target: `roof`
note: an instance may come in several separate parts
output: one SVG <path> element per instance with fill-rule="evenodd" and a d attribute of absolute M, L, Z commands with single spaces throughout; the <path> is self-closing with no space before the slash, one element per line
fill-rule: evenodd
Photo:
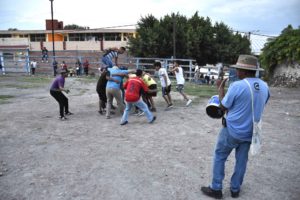
<path fill-rule="evenodd" d="M 92 29 L 74 30 L 54 30 L 55 33 L 100 33 L 120 33 L 118 32 L 127 33 L 135 33 L 136 31 L 136 29 L 116 29 L 100 28 L 98 29 Z M 41 34 L 52 33 L 52 30 L 20 30 L 12 31 L 4 30 L 0 30 L 0 34 Z"/>

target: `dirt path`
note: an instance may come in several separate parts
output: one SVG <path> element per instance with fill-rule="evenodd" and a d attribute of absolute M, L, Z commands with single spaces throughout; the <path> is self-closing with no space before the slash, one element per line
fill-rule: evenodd
<path fill-rule="evenodd" d="M 172 92 L 175 99 L 175 107 L 169 111 L 164 111 L 164 102 L 160 96 L 155 99 L 158 105 L 157 120 L 154 124 L 147 124 L 145 117 L 130 116 L 128 125 L 120 127 L 120 116 L 115 116 L 108 120 L 97 113 L 97 96 L 94 83 L 85 84 L 74 79 L 68 79 L 66 84 L 72 87 L 69 97 L 71 111 L 75 113 L 69 120 L 63 122 L 58 120 L 58 107 L 56 102 L 49 96 L 48 85 L 37 89 L 17 89 L 0 87 L 1 94 L 9 94 L 18 95 L 9 104 L 0 104 L 0 200 L 56 200 L 60 199 L 69 200 L 141 200 L 184 200 L 209 199 L 202 195 L 200 187 L 209 183 L 211 176 L 212 155 L 217 134 L 221 126 L 220 120 L 210 119 L 205 113 L 206 99 L 193 103 L 191 107 L 185 107 L 177 94 Z M 239 199 L 293 200 L 300 199 L 300 90 L 271 88 L 271 99 L 265 111 L 263 126 L 264 133 L 263 137 L 264 141 L 263 152 L 259 157 L 250 157 L 247 172 Z M 224 184 L 224 197 L 230 200 L 229 184 L 235 157 L 231 155 L 228 159 Z"/>

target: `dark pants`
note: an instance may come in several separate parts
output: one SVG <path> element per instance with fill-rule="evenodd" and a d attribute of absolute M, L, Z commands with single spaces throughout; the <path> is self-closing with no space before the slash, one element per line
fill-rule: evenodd
<path fill-rule="evenodd" d="M 107 98 L 106 93 L 106 89 L 104 88 L 102 88 L 98 90 L 97 91 L 99 98 L 100 102 L 99 106 L 101 107 L 98 107 L 104 109 L 106 108 Z"/>
<path fill-rule="evenodd" d="M 33 75 L 35 75 L 35 68 L 31 68 L 32 74 Z"/>
<path fill-rule="evenodd" d="M 56 91 L 50 90 L 51 97 L 52 96 L 53 96 L 59 104 L 60 114 L 61 117 L 63 117 L 65 113 L 68 113 L 69 112 L 68 107 L 68 98 L 60 91 Z"/>

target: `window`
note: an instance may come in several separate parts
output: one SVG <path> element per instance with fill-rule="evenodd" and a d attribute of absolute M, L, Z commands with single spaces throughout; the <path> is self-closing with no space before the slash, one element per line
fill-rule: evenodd
<path fill-rule="evenodd" d="M 0 38 L 11 38 L 13 36 L 10 34 L 0 34 Z"/>
<path fill-rule="evenodd" d="M 121 41 L 121 33 L 104 33 L 104 40 L 107 41 Z"/>
<path fill-rule="evenodd" d="M 69 41 L 99 41 L 101 37 L 101 34 L 99 33 L 70 33 L 69 36 Z"/>
<path fill-rule="evenodd" d="M 85 34 L 74 33 L 70 33 L 69 36 L 69 41 L 85 41 Z"/>
<path fill-rule="evenodd" d="M 20 34 L 19 37 L 22 38 L 28 38 L 28 35 L 26 34 Z"/>
<path fill-rule="evenodd" d="M 31 42 L 35 42 L 46 41 L 46 37 L 45 34 L 31 34 L 30 36 L 30 40 Z"/>

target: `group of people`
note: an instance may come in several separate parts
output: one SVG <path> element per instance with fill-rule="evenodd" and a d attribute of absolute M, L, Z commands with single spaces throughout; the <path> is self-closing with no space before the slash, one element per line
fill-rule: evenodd
<path fill-rule="evenodd" d="M 217 199 L 223 198 L 223 181 L 225 174 L 225 162 L 234 148 L 236 161 L 230 184 L 231 197 L 235 198 L 239 197 L 247 166 L 248 158 L 248 153 L 250 148 L 253 129 L 253 121 L 257 122 L 261 120 L 262 114 L 270 96 L 268 85 L 259 78 L 255 76 L 256 70 L 263 70 L 257 65 L 258 61 L 255 56 L 247 55 L 240 55 L 236 65 L 230 66 L 236 69 L 239 80 L 231 83 L 226 93 L 224 88 L 227 79 L 217 79 L 217 85 L 220 102 L 220 107 L 226 114 L 222 121 L 222 127 L 219 134 L 215 148 L 212 170 L 212 179 L 210 184 L 200 188 L 204 195 Z M 156 118 L 149 109 L 147 105 L 141 98 L 142 93 L 151 94 L 157 92 L 156 88 L 150 89 L 147 84 L 143 79 L 144 72 L 140 69 L 135 70 L 135 75 L 128 79 L 124 84 L 125 94 L 124 99 L 126 103 L 125 110 L 122 99 L 120 86 L 121 80 L 131 72 L 126 69 L 121 69 L 117 66 L 105 68 L 99 79 L 97 86 L 97 92 L 99 87 L 99 96 L 100 100 L 99 107 L 103 112 L 106 107 L 106 118 L 110 118 L 110 112 L 112 104 L 112 98 L 116 99 L 118 108 L 122 115 L 120 124 L 125 126 L 128 122 L 128 118 L 131 108 L 136 106 L 144 112 L 149 123 L 153 123 Z M 62 92 L 70 92 L 64 88 L 64 79 L 67 73 L 63 72 L 61 76 L 55 79 L 50 90 L 50 94 L 59 102 L 61 119 L 65 119 L 64 115 L 71 114 L 68 109 L 68 101 L 63 97 Z M 158 73 L 161 83 L 163 97 L 167 104 L 167 108 L 171 108 L 173 105 L 170 93 L 171 89 L 171 82 L 165 68 L 162 68 L 160 62 L 156 62 L 154 65 Z M 183 97 L 188 105 L 192 102 L 183 92 L 184 78 L 182 81 L 182 70 L 178 63 L 174 61 L 174 67 L 170 70 L 175 73 L 177 82 L 177 89 Z M 106 89 L 105 93 L 109 101 L 105 101 L 104 89 Z"/>
<path fill-rule="evenodd" d="M 87 77 L 88 75 L 89 69 L 89 65 L 90 65 L 88 60 L 86 58 L 84 62 L 85 63 L 81 63 L 80 59 L 77 59 L 75 63 L 75 69 L 72 67 L 68 67 L 67 63 L 64 61 L 62 61 L 62 63 L 60 65 L 61 70 L 67 71 L 70 76 L 74 76 L 76 73 L 76 76 L 81 76 L 82 74 L 82 69 Z M 56 76 L 58 68 L 58 63 L 55 59 L 52 64 L 53 66 L 54 76 Z"/>

